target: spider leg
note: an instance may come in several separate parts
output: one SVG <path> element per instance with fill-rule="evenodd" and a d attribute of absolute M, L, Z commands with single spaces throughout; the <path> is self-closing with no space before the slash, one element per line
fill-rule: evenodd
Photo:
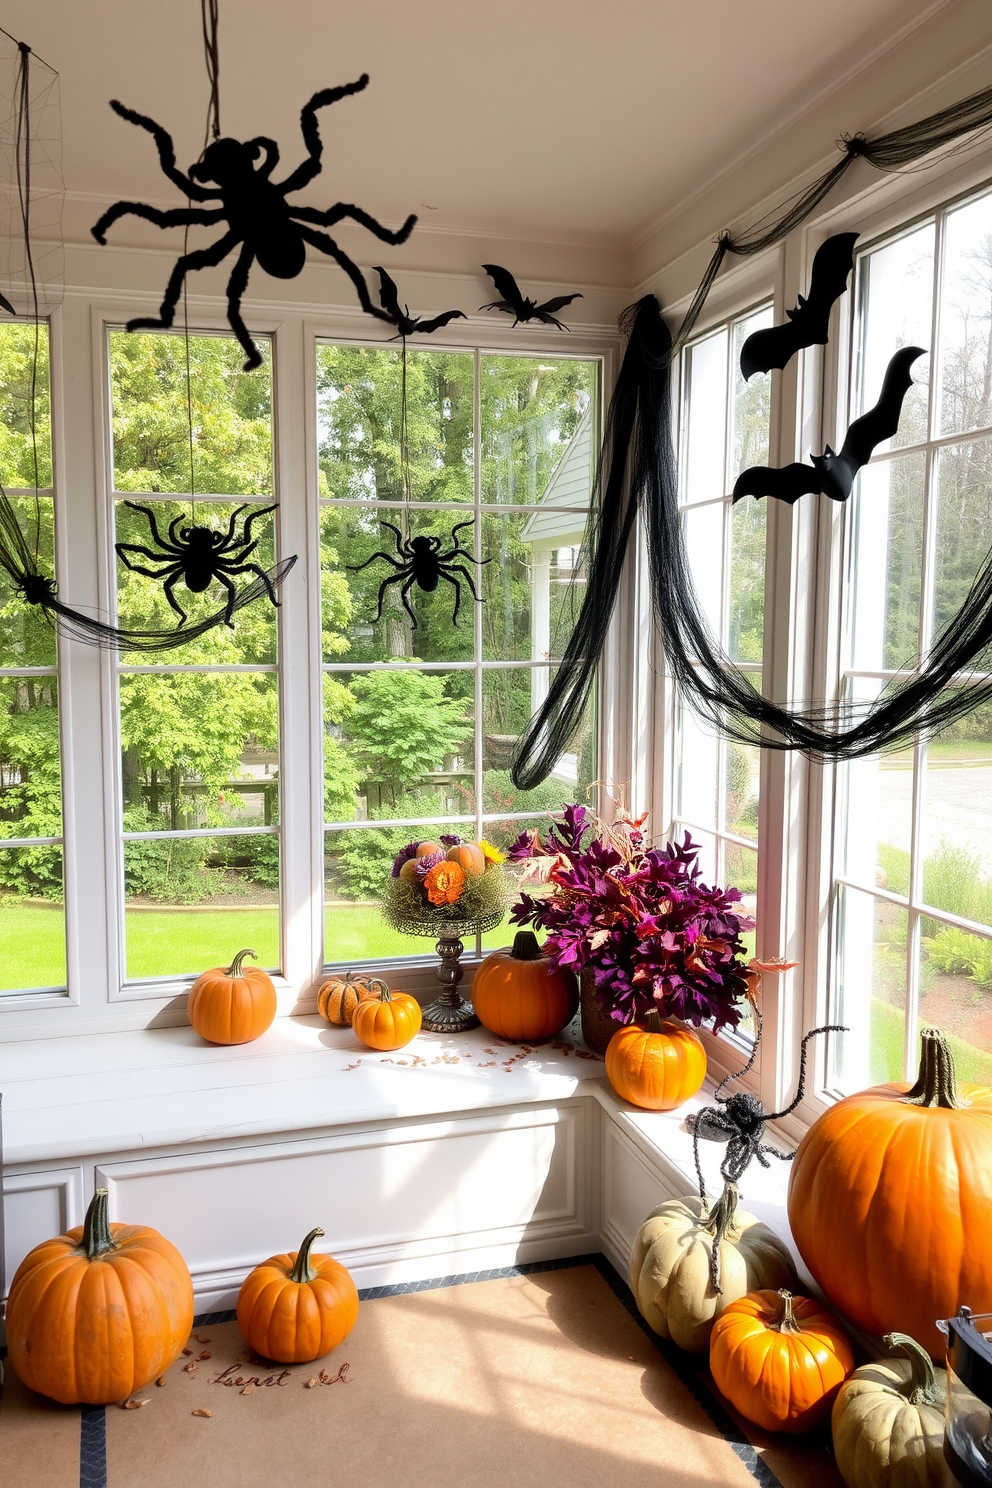
<path fill-rule="evenodd" d="M 401 589 L 401 600 L 404 608 L 411 619 L 413 629 L 418 629 L 418 623 L 415 614 L 410 606 L 408 602 L 408 595 L 410 590 L 416 581 L 414 576 L 410 576 Z"/>
<path fill-rule="evenodd" d="M 762 1145 L 756 1149 L 757 1154 L 766 1153 L 783 1161 L 789 1161 L 793 1160 L 795 1156 L 795 1152 L 782 1152 L 769 1145 Z"/>
<path fill-rule="evenodd" d="M 452 573 L 460 574 L 468 584 L 469 588 L 474 600 L 478 603 L 485 602 L 480 600 L 474 585 L 473 578 L 461 563 L 448 565 Z M 443 576 L 447 578 L 449 576 L 446 572 Z"/>
<path fill-rule="evenodd" d="M 254 249 L 246 243 L 240 254 L 227 286 L 228 308 L 228 320 L 247 356 L 242 369 L 247 372 L 253 370 L 262 364 L 263 359 L 244 322 L 241 313 L 241 299 L 247 287 L 250 269 L 254 259 Z"/>
<path fill-rule="evenodd" d="M 213 225 L 225 220 L 226 215 L 223 208 L 207 211 L 193 208 L 161 210 L 143 203 L 120 201 L 109 208 L 91 229 L 92 234 L 99 243 L 106 244 L 106 232 L 117 220 L 126 215 L 133 215 L 148 221 L 161 228 L 183 225 Z"/>
<path fill-rule="evenodd" d="M 247 503 L 243 503 L 232 512 L 229 523 L 228 529 L 219 547 L 218 551 L 223 552 L 230 546 L 234 545 L 233 540 L 235 528 L 238 516 L 247 508 Z"/>
<path fill-rule="evenodd" d="M 406 576 L 406 570 L 400 572 L 384 579 L 380 585 L 378 595 L 378 605 L 377 612 L 371 623 L 376 624 L 382 618 L 385 593 L 387 587 L 391 584 L 402 581 Z"/>
<path fill-rule="evenodd" d="M 242 547 L 236 552 L 229 553 L 229 557 L 223 559 L 226 565 L 243 563 L 257 549 L 259 540 L 256 540 Z M 218 555 L 228 552 L 227 548 L 218 549 Z"/>
<path fill-rule="evenodd" d="M 187 618 L 187 614 L 179 604 L 174 595 L 173 590 L 182 575 L 182 569 L 178 568 L 177 572 L 167 579 L 163 587 L 165 595 L 170 606 L 180 616 L 179 629 L 184 624 Z"/>
<path fill-rule="evenodd" d="M 182 556 L 182 548 L 174 547 L 163 539 L 160 534 L 156 522 L 155 515 L 152 509 L 142 504 L 127 501 L 123 503 L 130 509 L 144 514 L 148 520 L 152 539 L 159 548 L 168 553 L 172 553 L 176 556 Z M 124 544 L 120 545 L 133 548 L 134 545 Z M 147 554 L 147 549 L 136 549 Z M 158 556 L 150 553 L 147 555 L 153 557 Z M 182 520 L 182 516 L 176 520 Z"/>
<path fill-rule="evenodd" d="M 266 137 L 255 137 L 246 143 L 246 148 L 253 149 L 256 157 L 264 154 L 265 159 L 254 174 L 260 179 L 268 179 L 279 160 L 279 150 L 276 142 Z"/>
<path fill-rule="evenodd" d="M 115 544 L 115 550 L 122 563 L 131 571 L 153 578 L 158 579 L 172 572 L 176 565 L 171 558 L 159 559 L 152 553 L 148 549 L 129 544 Z M 133 562 L 126 556 L 128 551 L 135 552 L 148 557 L 161 565 L 155 570 Z"/>
<path fill-rule="evenodd" d="M 451 540 L 455 543 L 456 548 L 461 546 L 456 534 L 462 529 L 474 527 L 475 523 L 475 519 L 473 518 L 468 520 L 458 523 L 451 529 L 450 536 Z"/>
<path fill-rule="evenodd" d="M 224 623 L 234 629 L 233 620 L 234 607 L 237 597 L 236 587 L 229 577 L 219 571 L 214 574 L 216 579 L 227 591 L 227 599 L 225 608 Z M 270 589 L 270 595 L 273 599 L 273 603 L 278 603 L 271 594 Z"/>
<path fill-rule="evenodd" d="M 303 187 L 320 173 L 323 144 L 320 137 L 316 114 L 317 110 L 364 90 L 369 81 L 368 74 L 363 74 L 356 82 L 322 90 L 313 95 L 301 111 L 301 128 L 308 157 L 278 188 L 284 196 Z"/>
<path fill-rule="evenodd" d="M 259 564 L 252 562 L 233 566 L 225 564 L 224 572 L 229 574 L 254 573 L 263 583 L 269 598 L 274 606 L 281 607 L 281 602 L 277 599 L 274 589 L 267 573 Z M 224 583 L 224 573 L 218 572 L 217 577 Z"/>
<path fill-rule="evenodd" d="M 338 203 L 325 211 L 305 206 L 290 208 L 290 216 L 302 222 L 329 227 L 347 218 L 359 223 L 382 241 L 394 245 L 402 244 L 407 240 L 417 221 L 416 215 L 411 214 L 400 229 L 395 232 L 385 227 L 369 214 L 359 207 L 349 203 Z"/>
<path fill-rule="evenodd" d="M 362 307 L 365 312 L 391 325 L 394 323 L 386 312 L 372 303 L 364 277 L 358 267 L 337 245 L 327 234 L 317 232 L 301 226 L 300 233 L 304 240 L 324 253 L 332 257 L 351 279 Z"/>
<path fill-rule="evenodd" d="M 459 612 L 461 599 L 461 588 L 457 579 L 453 578 L 439 568 L 439 577 L 450 583 L 455 590 L 456 596 L 456 600 L 452 618 L 452 622 L 453 626 L 457 627 L 457 616 Z"/>
<path fill-rule="evenodd" d="M 476 559 L 470 550 L 457 544 L 454 548 L 446 552 L 437 553 L 438 561 L 446 563 L 457 557 L 466 557 L 471 561 L 479 566 L 495 561 L 493 556 L 483 559 Z"/>
<path fill-rule="evenodd" d="M 175 148 L 171 137 L 163 127 L 150 118 L 128 108 L 116 100 L 111 100 L 110 106 L 124 120 L 148 131 L 155 139 L 162 171 L 186 196 L 193 200 L 203 201 L 218 197 L 219 192 L 207 190 L 196 184 L 176 167 Z"/>
<path fill-rule="evenodd" d="M 255 510 L 245 521 L 242 536 L 243 541 L 249 541 L 251 537 L 251 529 L 253 522 L 277 510 L 277 504 L 272 504 L 263 508 Z M 238 510 L 245 510 L 244 506 Z"/>
<path fill-rule="evenodd" d="M 227 255 L 239 240 L 238 235 L 230 231 L 210 247 L 182 255 L 173 268 L 160 309 L 160 318 L 138 318 L 127 322 L 127 329 L 131 331 L 147 329 L 168 329 L 173 325 L 175 310 L 186 274 L 201 268 L 218 265 Z"/>
<path fill-rule="evenodd" d="M 379 559 L 383 559 L 392 565 L 396 569 L 403 572 L 407 570 L 407 565 L 399 562 L 396 558 L 383 552 L 377 552 L 362 564 L 355 566 L 350 565 L 346 566 L 348 571 L 358 572 L 363 570 Z"/>

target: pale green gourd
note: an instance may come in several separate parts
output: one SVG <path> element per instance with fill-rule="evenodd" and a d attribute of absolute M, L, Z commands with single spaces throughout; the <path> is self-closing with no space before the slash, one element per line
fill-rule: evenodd
<path fill-rule="evenodd" d="M 943 1457 L 943 1413 L 946 1383 L 943 1371 L 936 1371 L 927 1352 L 908 1335 L 893 1332 L 884 1338 L 887 1348 L 901 1348 L 909 1359 L 880 1360 L 858 1368 L 842 1386 L 833 1405 L 831 1424 L 835 1458 L 847 1488 L 954 1488 L 955 1480 Z"/>

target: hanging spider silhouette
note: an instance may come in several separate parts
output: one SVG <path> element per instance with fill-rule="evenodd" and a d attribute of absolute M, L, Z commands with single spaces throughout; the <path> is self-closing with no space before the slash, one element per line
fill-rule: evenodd
<path fill-rule="evenodd" d="M 106 244 L 106 231 L 123 215 L 135 215 L 160 227 L 227 224 L 227 231 L 214 245 L 181 255 L 169 279 L 158 317 L 129 320 L 127 330 L 171 328 L 186 273 L 219 264 L 241 243 L 241 249 L 227 285 L 228 321 L 247 355 L 244 370 L 256 369 L 263 359 L 241 316 L 241 304 L 253 262 L 273 277 L 290 280 L 303 270 L 307 243 L 335 260 L 351 279 L 364 311 L 386 322 L 391 317 L 372 302 L 362 271 L 327 233 L 315 230 L 350 218 L 390 245 L 405 243 L 417 220 L 412 214 L 395 233 L 357 206 L 340 202 L 326 210 L 288 204 L 286 197 L 308 185 L 321 171 L 322 144 L 315 111 L 364 89 L 370 80 L 365 73 L 356 82 L 317 92 L 301 110 L 301 129 L 308 156 L 283 182 L 272 182 L 271 175 L 279 160 L 279 148 L 273 140 L 260 136 L 245 142 L 225 137 L 215 139 L 185 174 L 177 168 L 173 138 L 158 123 L 112 99 L 111 106 L 120 117 L 151 133 L 156 142 L 162 171 L 192 202 L 220 202 L 220 206 L 207 209 L 190 206 L 164 211 L 141 202 L 115 202 L 91 229 L 98 243 Z M 200 182 L 212 183 L 208 190 Z"/>
<path fill-rule="evenodd" d="M 456 524 L 449 535 L 454 547 L 442 552 L 442 539 L 433 535 L 419 535 L 407 540 L 392 523 L 381 520 L 380 525 L 395 533 L 397 558 L 381 551 L 374 554 L 361 565 L 349 566 L 349 571 L 359 572 L 381 558 L 398 571 L 384 580 L 379 587 L 377 612 L 371 623 L 376 624 L 382 617 L 385 592 L 390 584 L 402 583 L 400 594 L 403 606 L 410 618 L 414 629 L 418 628 L 418 623 L 407 597 L 414 584 L 425 592 L 435 592 L 441 579 L 452 585 L 457 594 L 451 623 L 456 626 L 461 600 L 461 587 L 457 575 L 461 575 L 467 583 L 473 598 L 477 603 L 482 603 L 475 589 L 472 575 L 463 565 L 452 560 L 461 557 L 479 565 L 491 562 L 491 558 L 478 560 L 460 544 L 457 534 L 461 529 L 475 525 L 472 520 Z"/>
<path fill-rule="evenodd" d="M 170 606 L 179 616 L 180 629 L 188 617 L 175 597 L 174 588 L 181 578 L 189 592 L 202 593 L 216 580 L 227 590 L 228 597 L 223 621 L 230 627 L 238 596 L 231 576 L 252 573 L 262 584 L 272 604 L 279 607 L 272 579 L 274 571 L 266 572 L 257 562 L 247 561 L 258 546 L 258 539 L 251 538 L 251 529 L 254 522 L 276 510 L 275 504 L 256 510 L 245 520 L 241 534 L 236 533 L 237 519 L 248 507 L 245 503 L 232 512 L 226 532 L 200 525 L 179 526 L 185 520 L 182 515 L 174 519 L 168 528 L 168 541 L 161 536 L 153 512 L 149 507 L 128 501 L 125 506 L 147 517 L 152 540 L 158 549 L 157 553 L 146 547 L 124 542 L 114 544 L 117 555 L 129 570 L 152 578 L 164 579 L 164 592 Z M 156 562 L 156 569 L 134 562 L 127 555 L 136 554 Z M 279 565 L 278 579 L 282 580 L 291 565 Z"/>
<path fill-rule="evenodd" d="M 807 1045 L 817 1035 L 830 1031 L 848 1031 L 844 1025 L 825 1025 L 809 1031 L 802 1039 L 799 1076 L 796 1095 L 783 1111 L 768 1113 L 759 1099 L 749 1092 L 741 1091 L 728 1096 L 721 1095 L 724 1086 L 749 1072 L 755 1063 L 763 1030 L 762 1015 L 756 1010 L 758 1029 L 751 1055 L 743 1069 L 725 1077 L 715 1089 L 714 1098 L 718 1105 L 704 1107 L 686 1119 L 686 1127 L 692 1133 L 695 1164 L 701 1199 L 706 1198 L 699 1148 L 700 1140 L 726 1142 L 726 1151 L 719 1170 L 724 1183 L 736 1186 L 751 1161 L 756 1160 L 765 1168 L 770 1167 L 769 1156 L 791 1162 L 795 1153 L 781 1151 L 763 1141 L 766 1123 L 791 1115 L 805 1096 Z M 713 1245 L 710 1257 L 710 1277 L 713 1288 L 719 1293 L 719 1245 Z"/>

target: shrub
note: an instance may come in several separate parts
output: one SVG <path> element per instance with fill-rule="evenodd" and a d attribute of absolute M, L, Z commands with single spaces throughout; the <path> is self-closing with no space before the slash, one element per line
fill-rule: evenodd
<path fill-rule="evenodd" d="M 194 904 L 209 896 L 212 891 L 211 879 L 206 870 L 207 838 L 163 838 L 158 840 L 127 841 L 124 845 L 125 890 L 128 895 L 146 895 L 156 900 L 182 904 Z M 130 807 L 124 811 L 124 831 L 153 830 L 161 826 L 161 819 L 140 807 Z"/>
<path fill-rule="evenodd" d="M 429 826 L 417 827 L 350 829 L 328 835 L 328 854 L 337 865 L 345 892 L 355 899 L 381 900 L 385 882 L 390 874 L 393 859 L 403 846 L 418 836 L 426 838 L 432 834 Z M 381 807 L 370 814 L 372 820 L 399 816 L 427 816 L 437 812 L 437 797 L 435 792 L 410 792 L 401 796 L 395 806 Z"/>

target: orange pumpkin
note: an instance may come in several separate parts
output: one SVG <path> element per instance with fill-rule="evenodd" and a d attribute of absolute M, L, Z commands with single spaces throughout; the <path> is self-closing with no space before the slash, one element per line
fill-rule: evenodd
<path fill-rule="evenodd" d="M 330 1352 L 350 1333 L 358 1317 L 359 1297 L 349 1270 L 329 1256 L 311 1253 L 313 1242 L 325 1232 L 315 1227 L 306 1237 L 298 1253 L 287 1253 L 271 1257 L 251 1271 L 240 1288 L 236 1309 L 238 1325 L 248 1345 L 264 1358 L 287 1364 L 308 1362 Z"/>
<path fill-rule="evenodd" d="M 674 1020 L 663 1020 L 653 1008 L 642 1021 L 619 1029 L 611 1038 L 605 1056 L 607 1076 L 615 1092 L 622 1098 L 639 1107 L 652 1110 L 670 1110 L 682 1104 L 699 1090 L 706 1075 L 707 1061 L 703 1044 L 693 1030 Z"/>
<path fill-rule="evenodd" d="M 840 1386 L 854 1368 L 853 1350 L 840 1322 L 819 1301 L 782 1291 L 760 1290 L 730 1303 L 715 1319 L 710 1339 L 710 1370 L 718 1389 L 744 1417 L 765 1429 L 796 1434 L 810 1430 L 826 1418 Z"/>
<path fill-rule="evenodd" d="M 808 1269 L 833 1303 L 857 1326 L 876 1336 L 893 1331 L 907 1332 L 941 1357 L 946 1344 L 934 1320 L 953 1316 L 962 1303 L 979 1313 L 992 1311 L 992 1251 L 980 1238 L 992 1232 L 992 1088 L 966 1084 L 957 1090 L 950 1051 L 941 1032 L 924 1029 L 919 1079 L 911 1088 L 904 1083 L 881 1085 L 838 1101 L 815 1122 L 800 1143 L 790 1174 L 788 1210 L 792 1233 Z"/>
<path fill-rule="evenodd" d="M 352 1027 L 359 1039 L 371 1048 L 384 1051 L 393 1050 L 403 1047 L 413 1039 L 421 1028 L 422 1016 L 420 1005 L 416 999 L 407 993 L 392 992 L 385 986 L 376 998 L 360 1002 L 354 1013 Z"/>
<path fill-rule="evenodd" d="M 194 1302 L 190 1273 L 179 1251 L 153 1228 L 107 1222 L 108 1192 L 99 1188 L 88 1208 L 84 1225 L 37 1246 L 21 1261 L 10 1289 L 6 1315 L 7 1345 L 11 1365 L 27 1387 L 62 1403 L 102 1405 L 122 1401 L 170 1368 L 186 1343 L 193 1322 Z"/>
<path fill-rule="evenodd" d="M 226 1045 L 243 1043 L 256 1039 L 269 1028 L 275 1018 L 277 1003 L 275 988 L 269 976 L 259 968 L 242 968 L 245 955 L 257 959 L 255 951 L 243 950 L 237 953 L 228 969 L 217 968 L 203 973 L 194 983 L 189 995 L 187 1013 L 190 1023 L 199 1035 L 212 1043 Z"/>
<path fill-rule="evenodd" d="M 333 1025 L 341 1027 L 351 1026 L 355 1009 L 360 1001 L 376 998 L 387 985 L 381 978 L 369 977 L 355 977 L 349 971 L 344 978 L 333 977 L 324 982 L 317 994 L 317 1005 L 320 1016 Z"/>
<path fill-rule="evenodd" d="M 478 969 L 472 982 L 471 997 L 476 1013 L 484 1026 L 496 1036 L 516 1042 L 539 1043 L 553 1037 L 574 1017 L 578 1004 L 578 986 L 573 973 L 556 969 L 544 954 L 533 932 L 521 929 L 516 935 L 512 947 L 505 947 L 490 954 Z"/>
<path fill-rule="evenodd" d="M 445 850 L 442 844 L 434 841 L 427 840 L 419 844 L 416 850 L 415 857 L 419 859 L 426 856 L 443 855 Z"/>
<path fill-rule="evenodd" d="M 486 861 L 482 850 L 475 843 L 460 843 L 449 848 L 446 854 L 447 860 L 455 863 L 462 868 L 467 877 L 479 877 L 486 871 Z"/>

